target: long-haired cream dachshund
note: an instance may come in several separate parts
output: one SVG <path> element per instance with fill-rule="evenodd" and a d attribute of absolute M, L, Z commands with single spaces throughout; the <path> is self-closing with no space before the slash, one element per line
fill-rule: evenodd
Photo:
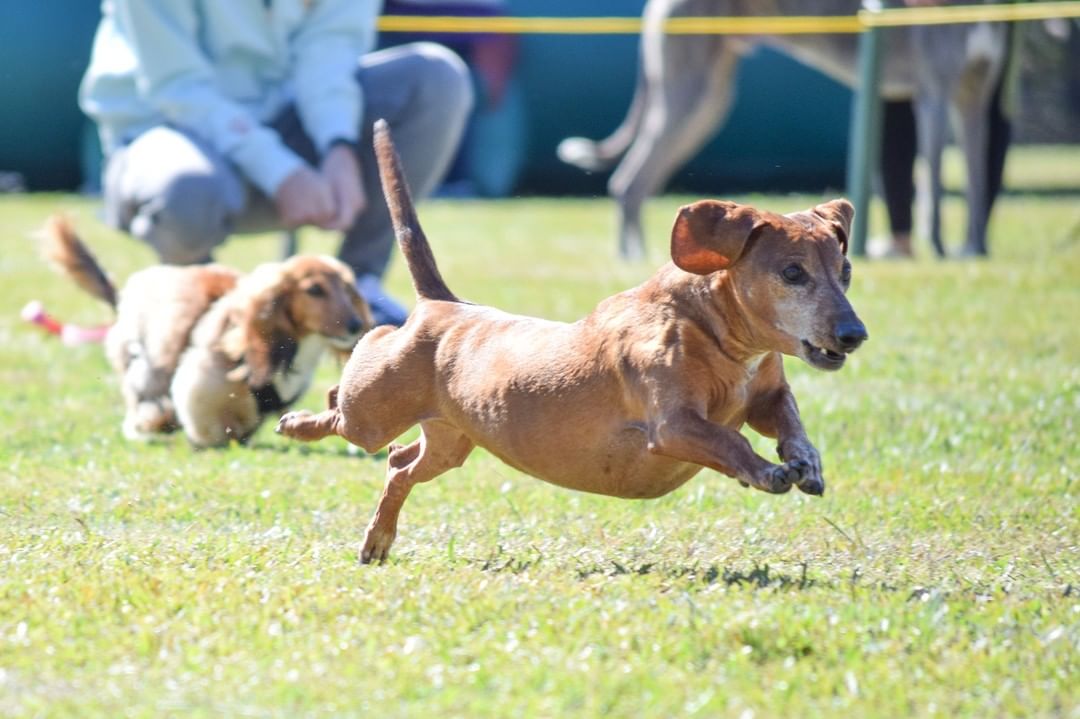
<path fill-rule="evenodd" d="M 825 488 L 819 455 L 807 437 L 783 369 L 781 354 L 793 355 L 820 369 L 837 370 L 868 335 L 845 296 L 852 269 L 845 255 L 853 208 L 845 199 L 824 203 L 804 212 L 780 215 L 729 202 L 701 201 L 680 209 L 671 235 L 671 262 L 644 284 L 603 301 L 592 314 L 572 324 L 518 316 L 459 300 L 443 281 L 418 221 L 385 122 L 376 123 L 375 140 L 384 192 L 419 301 L 403 328 L 378 327 L 358 343 L 324 413 L 291 412 L 280 419 L 278 432 L 305 441 L 336 434 L 369 451 L 377 450 L 414 425 L 421 424 L 421 437 L 407 446 L 391 445 L 385 488 L 361 549 L 361 561 L 384 560 L 395 537 L 398 514 L 411 488 L 461 464 L 477 444 L 523 472 L 568 488 L 627 498 L 653 498 L 671 492 L 707 466 L 766 492 L 782 493 L 794 486 L 820 496 Z M 738 430 L 745 424 L 778 441 L 779 465 L 758 456 Z"/>
<path fill-rule="evenodd" d="M 196 447 L 222 446 L 231 440 L 246 441 L 270 413 L 280 414 L 305 392 L 324 349 L 348 352 L 372 322 L 367 305 L 355 290 L 353 272 L 337 259 L 321 256 L 296 256 L 283 262 L 263 264 L 246 276 L 222 265 L 154 266 L 133 274 L 119 293 L 65 217 L 50 217 L 41 235 L 43 254 L 87 292 L 115 308 L 116 320 L 105 338 L 106 354 L 119 376 L 126 409 L 122 430 L 130 439 L 144 439 L 181 428 Z"/>

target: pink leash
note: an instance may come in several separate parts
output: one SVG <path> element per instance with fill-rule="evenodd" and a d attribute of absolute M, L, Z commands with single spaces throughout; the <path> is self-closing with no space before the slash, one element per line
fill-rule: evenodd
<path fill-rule="evenodd" d="M 35 300 L 30 302 L 22 309 L 21 314 L 22 319 L 43 328 L 48 333 L 59 337 L 66 346 L 74 346 L 84 344 L 103 342 L 111 325 L 102 325 L 91 327 L 84 327 L 72 324 L 62 323 L 47 313 L 41 302 Z"/>

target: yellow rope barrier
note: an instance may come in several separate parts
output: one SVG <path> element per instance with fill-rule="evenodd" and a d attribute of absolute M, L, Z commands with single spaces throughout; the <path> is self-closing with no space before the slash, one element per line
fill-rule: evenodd
<path fill-rule="evenodd" d="M 1080 17 L 1080 2 L 1042 2 L 990 5 L 982 5 L 898 8 L 876 12 L 859 11 L 859 20 L 867 27 L 890 27 L 981 22 L 1005 22 Z"/>
<path fill-rule="evenodd" d="M 683 17 L 673 18 L 667 21 L 665 30 L 671 34 L 729 34 L 733 35 L 786 34 L 857 33 L 864 30 L 856 16 L 749 16 L 745 17 L 707 17 L 699 18 Z"/>
<path fill-rule="evenodd" d="M 1005 22 L 1080 17 L 1080 1 L 1067 1 L 988 5 L 947 6 L 885 9 L 877 12 L 861 11 L 855 16 L 804 16 L 678 17 L 667 20 L 666 31 L 672 34 L 719 34 L 742 35 L 834 33 L 858 33 L 870 27 L 890 27 L 981 22 Z M 484 17 L 387 15 L 379 18 L 379 30 L 390 32 L 483 33 L 517 34 L 620 35 L 641 33 L 642 21 L 636 17 Z"/>
<path fill-rule="evenodd" d="M 551 34 L 636 34 L 640 32 L 641 23 L 639 18 L 595 17 L 558 18 L 554 17 L 468 17 L 446 16 L 401 16 L 387 15 L 379 18 L 378 26 L 381 31 L 459 33 Z"/>
<path fill-rule="evenodd" d="M 448 16 L 401 16 L 387 15 L 379 18 L 379 30 L 391 32 L 489 33 L 518 34 L 585 34 L 606 35 L 639 34 L 642 26 L 641 19 L 634 17 L 470 17 Z M 681 17 L 669 19 L 665 28 L 671 34 L 791 34 L 824 33 L 858 33 L 864 29 L 857 16 L 784 17 L 763 16 L 759 17 Z"/>

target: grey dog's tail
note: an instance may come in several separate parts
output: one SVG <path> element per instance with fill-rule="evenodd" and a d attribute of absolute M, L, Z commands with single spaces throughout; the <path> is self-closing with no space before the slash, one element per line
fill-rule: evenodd
<path fill-rule="evenodd" d="M 61 215 L 53 215 L 46 222 L 39 234 L 41 253 L 57 270 L 71 279 L 81 288 L 93 296 L 107 303 L 115 310 L 117 303 L 117 293 L 115 287 L 94 256 L 77 235 L 69 220 Z"/>
<path fill-rule="evenodd" d="M 601 172 L 609 170 L 621 160 L 636 137 L 645 113 L 646 97 L 649 91 L 647 80 L 644 73 L 643 61 L 639 59 L 635 92 L 632 97 L 631 104 L 623 121 L 608 137 L 600 140 L 592 140 L 582 137 L 567 137 L 557 145 L 556 154 L 561 161 L 589 172 Z"/>
<path fill-rule="evenodd" d="M 384 194 L 390 213 L 396 237 L 411 275 L 417 296 L 424 299 L 452 301 L 460 301 L 447 286 L 439 271 L 429 244 L 419 223 L 398 154 L 393 143 L 389 127 L 385 120 L 381 119 L 374 124 L 374 145 Z"/>

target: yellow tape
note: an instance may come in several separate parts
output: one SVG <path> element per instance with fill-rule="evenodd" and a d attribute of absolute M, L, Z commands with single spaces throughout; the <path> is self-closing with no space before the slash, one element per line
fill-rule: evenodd
<path fill-rule="evenodd" d="M 810 16 L 678 17 L 667 20 L 666 31 L 672 34 L 727 34 L 734 35 L 858 33 L 869 27 L 890 27 L 981 22 L 998 22 L 1080 17 L 1080 1 L 1067 1 L 988 5 L 950 6 L 887 9 L 876 12 L 861 11 L 855 16 Z M 639 34 L 643 25 L 638 17 L 485 17 L 384 15 L 378 19 L 379 30 L 390 32 L 477 33 L 521 34 L 610 35 Z"/>
<path fill-rule="evenodd" d="M 669 34 L 729 34 L 733 35 L 857 33 L 864 29 L 856 16 L 748 16 L 744 17 L 679 17 L 668 20 L 665 27 Z"/>
<path fill-rule="evenodd" d="M 640 32 L 641 23 L 639 18 L 593 17 L 560 18 L 556 17 L 462 17 L 440 16 L 401 16 L 388 15 L 379 17 L 378 26 L 381 31 L 417 32 L 468 33 L 545 34 L 636 34 Z"/>
<path fill-rule="evenodd" d="M 1041 2 L 1009 4 L 898 8 L 876 12 L 860 11 L 859 20 L 867 27 L 890 27 L 981 22 L 1005 22 L 1080 17 L 1080 2 Z"/>
<path fill-rule="evenodd" d="M 639 18 L 617 17 L 466 17 L 444 16 L 399 16 L 387 15 L 379 18 L 379 30 L 397 32 L 539 34 L 639 34 L 643 24 Z M 760 17 L 680 17 L 667 20 L 666 29 L 670 34 L 798 34 L 821 33 L 858 33 L 864 29 L 856 16 L 781 17 L 764 16 Z"/>

